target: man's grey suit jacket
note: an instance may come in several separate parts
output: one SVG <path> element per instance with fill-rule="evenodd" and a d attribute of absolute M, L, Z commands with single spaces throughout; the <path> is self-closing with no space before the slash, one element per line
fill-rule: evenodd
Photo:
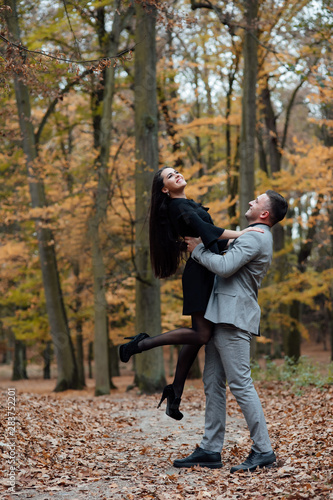
<path fill-rule="evenodd" d="M 227 252 L 223 255 L 216 255 L 206 249 L 203 244 L 198 245 L 192 253 L 192 258 L 216 274 L 213 288 L 205 314 L 205 318 L 216 324 L 221 323 L 230 325 L 255 335 L 259 335 L 260 309 L 258 302 L 258 289 L 271 263 L 273 250 L 273 242 L 270 227 L 264 224 L 256 224 L 256 227 L 264 228 L 264 233 L 252 231 L 246 233 L 232 242 Z"/>

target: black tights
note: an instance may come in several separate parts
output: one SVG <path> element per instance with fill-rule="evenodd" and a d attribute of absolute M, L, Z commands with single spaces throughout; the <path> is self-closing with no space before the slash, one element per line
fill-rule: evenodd
<path fill-rule="evenodd" d="M 187 376 L 201 346 L 208 342 L 212 333 L 212 323 L 204 318 L 204 313 L 199 312 L 192 315 L 192 328 L 181 328 L 167 332 L 163 334 L 147 338 L 138 343 L 139 348 L 143 351 L 149 350 L 157 346 L 170 345 L 183 345 L 178 357 L 175 375 L 173 385 L 176 397 L 181 397 Z"/>

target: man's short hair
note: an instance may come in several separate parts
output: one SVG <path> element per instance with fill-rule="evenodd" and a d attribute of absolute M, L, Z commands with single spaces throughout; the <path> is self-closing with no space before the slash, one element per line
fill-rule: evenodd
<path fill-rule="evenodd" d="M 272 190 L 267 190 L 266 193 L 269 199 L 270 203 L 270 219 L 273 226 L 284 218 L 287 212 L 288 208 L 288 204 L 286 200 L 283 196 L 276 192 Z"/>

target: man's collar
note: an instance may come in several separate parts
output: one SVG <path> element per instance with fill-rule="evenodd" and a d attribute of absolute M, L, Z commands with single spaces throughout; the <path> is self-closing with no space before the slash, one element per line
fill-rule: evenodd
<path fill-rule="evenodd" d="M 259 225 L 265 225 L 270 228 L 270 227 L 269 225 L 264 223 L 265 222 L 258 222 L 256 223 L 251 224 L 247 227 L 253 227 Z"/>

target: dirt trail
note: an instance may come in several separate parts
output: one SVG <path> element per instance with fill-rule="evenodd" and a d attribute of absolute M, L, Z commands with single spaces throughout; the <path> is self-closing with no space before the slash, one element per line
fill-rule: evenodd
<path fill-rule="evenodd" d="M 263 404 L 273 445 L 278 457 L 278 467 L 250 475 L 229 475 L 230 467 L 244 459 L 251 445 L 244 419 L 232 395 L 228 393 L 227 435 L 222 456 L 223 468 L 219 470 L 201 469 L 175 469 L 172 464 L 173 460 L 188 455 L 200 442 L 204 424 L 204 393 L 201 379 L 187 382 L 181 407 L 185 417 L 178 423 L 165 415 L 165 407 L 156 409 L 161 394 L 142 396 L 134 389 L 127 391 L 128 386 L 134 381 L 129 365 L 121 365 L 121 376 L 113 379 L 117 389 L 111 391 L 110 396 L 94 397 L 94 381 L 88 379 L 86 390 L 54 394 L 55 380 L 41 380 L 41 367 L 32 365 L 28 367 L 29 380 L 10 382 L 11 368 L 0 365 L 0 423 L 4 429 L 0 436 L 0 448 L 4 454 L 0 471 L 0 499 L 73 500 L 93 499 L 132 500 L 144 499 L 171 500 L 190 500 L 283 499 L 294 498 L 333 499 L 332 487 L 333 450 L 330 406 L 333 395 L 331 387 L 321 389 L 309 388 L 297 395 L 284 389 L 280 383 L 258 384 L 259 395 Z M 15 450 L 16 454 L 16 486 L 14 494 L 8 491 L 7 437 L 6 433 L 8 388 L 15 390 L 16 398 Z M 309 356 L 325 366 L 329 363 L 329 353 L 316 345 L 308 348 Z"/>

